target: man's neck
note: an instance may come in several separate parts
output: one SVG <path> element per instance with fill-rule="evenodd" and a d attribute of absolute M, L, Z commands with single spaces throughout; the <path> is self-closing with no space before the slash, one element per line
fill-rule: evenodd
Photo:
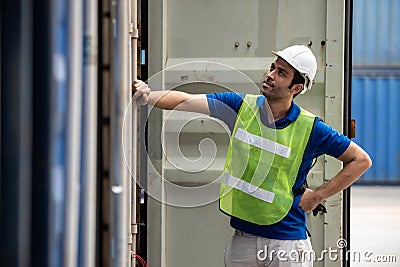
<path fill-rule="evenodd" d="M 292 103 L 292 99 L 272 100 L 266 98 L 264 105 L 270 105 L 269 106 L 269 108 L 265 106 L 265 111 L 271 110 L 272 114 L 269 112 L 267 112 L 267 115 L 269 123 L 279 120 L 285 117 L 288 113 L 290 109 Z"/>

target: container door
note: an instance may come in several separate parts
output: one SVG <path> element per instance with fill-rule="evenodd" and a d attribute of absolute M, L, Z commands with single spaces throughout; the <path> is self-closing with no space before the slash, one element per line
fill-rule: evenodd
<path fill-rule="evenodd" d="M 318 67 L 315 83 L 312 90 L 296 98 L 298 104 L 317 115 L 339 131 L 343 131 L 344 59 L 344 2 L 339 0 L 331 1 L 310 0 L 304 1 L 220 0 L 214 1 L 170 0 L 166 1 L 153 1 L 149 3 L 149 37 L 148 41 L 149 83 L 153 90 L 181 90 L 193 93 L 229 91 L 258 94 L 263 77 L 274 58 L 270 51 L 282 49 L 293 44 L 304 44 L 309 46 L 317 57 Z M 233 233 L 228 217 L 219 211 L 218 198 L 219 181 L 223 166 L 230 134 L 223 123 L 199 114 L 192 114 L 173 111 L 161 111 L 149 107 L 148 126 L 148 185 L 146 189 L 149 195 L 147 224 L 148 260 L 151 266 L 214 266 L 224 266 L 223 257 L 225 247 Z M 341 193 L 327 200 L 328 213 L 308 218 L 309 228 L 312 234 L 312 243 L 318 257 L 323 249 L 336 248 L 337 241 L 342 237 L 342 210 Z M 341 162 L 329 157 L 321 157 L 308 175 L 309 187 L 314 188 L 335 175 L 342 167 Z M 340 266 L 340 260 L 320 260 L 314 266 Z"/>

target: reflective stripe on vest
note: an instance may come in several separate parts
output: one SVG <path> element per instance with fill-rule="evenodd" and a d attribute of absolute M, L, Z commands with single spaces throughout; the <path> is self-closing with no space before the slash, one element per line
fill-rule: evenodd
<path fill-rule="evenodd" d="M 238 128 L 236 132 L 234 137 L 250 145 L 256 146 L 260 148 L 268 151 L 275 154 L 288 158 L 290 154 L 291 149 L 288 147 L 270 140 L 264 138 L 259 136 L 254 135 L 240 128 Z"/>
<path fill-rule="evenodd" d="M 235 188 L 247 194 L 264 201 L 267 202 L 272 203 L 275 195 L 273 192 L 270 192 L 253 185 L 247 182 L 236 177 L 232 176 L 227 173 L 224 173 L 224 180 L 223 180 L 225 184 L 233 188 Z"/>
<path fill-rule="evenodd" d="M 229 215 L 260 225 L 269 225 L 280 221 L 289 211 L 293 202 L 292 188 L 296 180 L 303 157 L 316 117 L 302 109 L 298 118 L 283 129 L 275 129 L 265 126 L 260 119 L 260 109 L 256 104 L 258 96 L 246 95 L 240 108 L 228 149 L 224 172 L 224 178 L 221 183 L 220 196 L 220 209 Z"/>

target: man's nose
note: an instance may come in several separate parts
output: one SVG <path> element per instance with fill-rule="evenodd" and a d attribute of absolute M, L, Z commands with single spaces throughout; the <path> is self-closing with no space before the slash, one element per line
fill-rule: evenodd
<path fill-rule="evenodd" d="M 275 73 L 274 69 L 273 71 L 269 71 L 266 75 L 265 77 L 267 81 L 269 78 L 270 80 L 274 80 Z"/>

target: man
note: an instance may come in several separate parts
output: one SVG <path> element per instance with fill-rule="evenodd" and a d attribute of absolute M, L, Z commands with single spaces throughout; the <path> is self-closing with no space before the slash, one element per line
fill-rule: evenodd
<path fill-rule="evenodd" d="M 163 109 L 173 109 L 204 113 L 225 121 L 231 130 L 232 134 L 221 185 L 220 209 L 231 217 L 231 226 L 236 230 L 225 251 L 225 266 L 312 266 L 312 259 L 303 257 L 302 252 L 312 251 L 309 235 L 306 225 L 306 213 L 314 209 L 324 200 L 349 186 L 371 166 L 371 161 L 366 152 L 353 142 L 327 125 L 320 119 L 296 105 L 293 100 L 298 94 L 310 89 L 317 70 L 316 58 L 310 49 L 304 45 L 295 45 L 278 52 L 273 52 L 277 57 L 267 73 L 260 89 L 261 96 L 239 94 L 230 92 L 209 94 L 189 94 L 177 91 L 151 91 L 143 81 L 134 81 L 134 98 L 141 103 L 147 103 Z M 315 158 L 324 154 L 333 156 L 346 164 L 338 174 L 327 182 L 313 190 L 305 188 L 305 180 Z"/>

